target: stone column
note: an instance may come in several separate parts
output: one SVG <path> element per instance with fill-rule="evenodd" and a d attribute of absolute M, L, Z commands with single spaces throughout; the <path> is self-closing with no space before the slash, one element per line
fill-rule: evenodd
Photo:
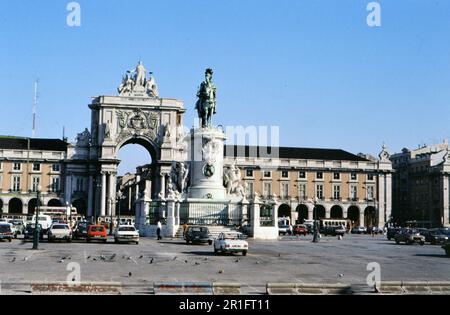
<path fill-rule="evenodd" d="M 361 209 L 359 215 L 359 225 L 361 226 L 365 226 L 364 217 L 364 209 Z"/>
<path fill-rule="evenodd" d="M 111 217 L 112 211 L 113 200 L 112 199 L 112 176 L 110 172 L 107 176 L 108 176 L 108 181 L 107 198 L 107 216 L 110 217 Z"/>
<path fill-rule="evenodd" d="M 254 200 L 251 206 L 251 224 L 253 232 L 253 234 L 256 229 L 260 228 L 260 205 L 259 201 L 255 200 Z"/>
<path fill-rule="evenodd" d="M 330 205 L 326 205 L 325 208 L 325 218 L 327 219 L 331 219 L 331 207 Z"/>
<path fill-rule="evenodd" d="M 176 232 L 175 215 L 175 200 L 171 198 L 167 199 L 167 215 L 166 236 L 174 237 L 177 231 Z"/>
<path fill-rule="evenodd" d="M 100 216 L 103 217 L 106 215 L 106 175 L 107 174 L 103 173 L 101 175 L 101 180 L 102 180 L 101 184 L 100 209 Z"/>
<path fill-rule="evenodd" d="M 248 200 L 244 198 L 241 203 L 241 226 L 247 225 L 251 222 L 248 222 L 248 210 L 249 204 Z"/>
<path fill-rule="evenodd" d="M 160 198 L 164 199 L 166 196 L 166 174 L 164 173 L 162 173 L 160 174 L 161 178 L 161 183 L 160 181 L 161 187 L 160 194 Z"/>
<path fill-rule="evenodd" d="M 385 214 L 383 217 L 383 226 L 380 227 L 384 227 L 385 223 L 389 221 L 392 214 L 392 174 L 387 174 L 386 179 L 386 205 Z"/>
<path fill-rule="evenodd" d="M 450 176 L 446 175 L 442 176 L 442 184 L 443 192 L 442 190 L 443 196 L 443 202 L 442 204 L 443 210 L 441 214 L 442 217 L 441 220 L 444 227 L 449 227 L 450 225 L 450 217 L 449 219 L 450 211 L 449 212 L 450 204 Z"/>
<path fill-rule="evenodd" d="M 117 186 L 117 173 L 113 172 L 110 176 L 111 176 L 110 183 L 110 193 L 112 201 L 112 209 L 111 209 L 113 217 L 114 216 L 116 216 L 116 202 L 117 190 L 116 192 Z"/>
<path fill-rule="evenodd" d="M 310 207 L 308 207 L 308 220 L 314 220 L 314 206 Z"/>
<path fill-rule="evenodd" d="M 90 175 L 88 181 L 88 204 L 87 215 L 88 217 L 92 217 L 93 215 L 93 198 L 94 194 L 93 187 L 93 177 L 94 176 Z"/>
<path fill-rule="evenodd" d="M 181 205 L 180 201 L 177 201 L 175 205 L 175 224 L 179 226 L 180 224 L 180 211 Z"/>
<path fill-rule="evenodd" d="M 377 214 L 378 212 L 377 222 L 378 226 L 384 221 L 384 217 L 387 203 L 385 191 L 386 193 L 386 175 L 382 173 L 379 177 L 378 190 L 378 209 Z"/>

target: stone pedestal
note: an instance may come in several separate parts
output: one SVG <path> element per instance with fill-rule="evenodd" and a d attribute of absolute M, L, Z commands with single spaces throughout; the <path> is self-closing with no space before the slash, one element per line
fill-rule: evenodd
<path fill-rule="evenodd" d="M 223 163 L 225 135 L 222 131 L 213 127 L 207 128 L 192 129 L 189 139 L 189 144 L 190 176 L 191 182 L 188 194 L 188 198 L 199 199 L 222 200 L 226 199 L 226 191 L 223 185 Z"/>

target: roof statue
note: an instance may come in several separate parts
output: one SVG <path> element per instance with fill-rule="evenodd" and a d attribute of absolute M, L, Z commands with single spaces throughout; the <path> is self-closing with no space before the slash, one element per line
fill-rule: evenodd
<path fill-rule="evenodd" d="M 139 63 L 134 70 L 129 70 L 125 75 L 122 80 L 122 82 L 118 89 L 119 96 L 145 96 L 157 98 L 159 97 L 158 87 L 156 81 L 151 72 L 149 72 L 149 77 L 147 80 L 147 71 L 142 62 L 140 60 Z"/>

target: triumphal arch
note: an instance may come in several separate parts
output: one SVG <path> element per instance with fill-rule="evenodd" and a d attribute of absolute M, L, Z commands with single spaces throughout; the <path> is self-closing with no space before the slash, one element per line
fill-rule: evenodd
<path fill-rule="evenodd" d="M 73 187 L 66 190 L 66 200 L 73 200 L 80 196 L 74 196 L 82 190 L 77 187 L 80 181 L 85 186 L 87 217 L 108 217 L 116 215 L 117 196 L 116 195 L 117 171 L 119 163 L 118 157 L 119 149 L 128 144 L 140 144 L 151 154 L 150 171 L 146 180 L 145 194 L 141 197 L 143 201 L 157 199 L 165 195 L 168 181 L 174 162 L 183 160 L 183 152 L 185 152 L 183 124 L 183 115 L 186 111 L 182 100 L 163 98 L 159 97 L 158 89 L 155 78 L 145 68 L 140 61 L 136 68 L 127 72 L 124 76 L 118 90 L 118 96 L 99 96 L 94 98 L 89 106 L 91 113 L 91 128 L 78 135 L 76 143 L 69 147 L 68 161 L 66 167 L 66 187 Z"/>

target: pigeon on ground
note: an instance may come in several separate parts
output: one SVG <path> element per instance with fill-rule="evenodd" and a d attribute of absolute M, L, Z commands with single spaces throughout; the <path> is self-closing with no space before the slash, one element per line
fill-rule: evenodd
<path fill-rule="evenodd" d="M 110 258 L 110 260 L 114 260 L 116 256 L 116 254 L 113 254 Z"/>
<path fill-rule="evenodd" d="M 238 263 L 240 261 L 238 257 L 235 262 L 236 263 Z"/>
<path fill-rule="evenodd" d="M 149 264 L 153 264 L 154 260 L 154 258 L 152 258 L 149 263 Z"/>
<path fill-rule="evenodd" d="M 187 260 L 184 261 L 187 265 L 188 261 Z"/>
<path fill-rule="evenodd" d="M 104 261 L 105 259 L 106 261 L 106 258 L 103 254 L 102 256 L 101 254 L 100 259 Z"/>
<path fill-rule="evenodd" d="M 23 261 L 27 261 L 28 259 L 28 257 L 24 257 Z"/>
<path fill-rule="evenodd" d="M 200 265 L 200 263 L 199 262 L 195 262 L 195 265 Z"/>
<path fill-rule="evenodd" d="M 60 262 L 58 263 L 63 263 L 64 261 L 64 259 L 62 259 L 58 261 Z"/>
<path fill-rule="evenodd" d="M 128 275 L 130 276 L 128 277 L 132 277 L 132 273 L 130 271 Z"/>
<path fill-rule="evenodd" d="M 17 257 L 13 257 L 11 261 L 9 262 L 15 262 L 16 258 Z"/>
<path fill-rule="evenodd" d="M 87 258 L 88 259 L 92 258 L 91 257 L 90 254 Z"/>
<path fill-rule="evenodd" d="M 138 258 L 140 259 L 144 258 L 144 255 L 142 255 Z"/>

